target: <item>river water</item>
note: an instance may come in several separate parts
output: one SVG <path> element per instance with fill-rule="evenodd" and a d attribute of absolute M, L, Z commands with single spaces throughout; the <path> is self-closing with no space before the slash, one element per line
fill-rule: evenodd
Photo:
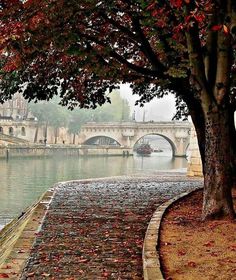
<path fill-rule="evenodd" d="M 143 157 L 136 155 L 132 157 L 101 157 L 71 157 L 65 158 L 61 157 L 47 158 L 16 158 L 7 160 L 0 160 L 0 229 L 13 218 L 18 216 L 26 207 L 30 205 L 49 188 L 57 182 L 78 179 L 105 177 L 123 175 L 150 173 L 154 171 L 180 169 L 184 170 L 187 166 L 187 160 L 184 158 L 172 158 L 172 154 L 170 150 L 166 150 L 162 153 L 154 153 L 149 157 Z"/>

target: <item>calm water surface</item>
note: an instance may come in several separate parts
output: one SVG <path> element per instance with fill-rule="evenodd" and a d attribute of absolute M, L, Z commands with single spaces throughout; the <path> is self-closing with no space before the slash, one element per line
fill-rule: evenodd
<path fill-rule="evenodd" d="M 20 159 L 0 160 L 0 228 L 7 223 L 13 218 L 19 215 L 24 209 L 35 201 L 40 195 L 57 182 L 69 180 L 124 175 L 162 170 L 182 169 L 187 167 L 187 160 L 183 158 L 177 158 L 173 159 L 169 150 L 162 153 L 154 153 L 149 157 L 143 157 L 135 155 L 127 158 L 119 157 L 71 157 L 65 158 L 61 157 L 53 158 L 36 158 Z"/>

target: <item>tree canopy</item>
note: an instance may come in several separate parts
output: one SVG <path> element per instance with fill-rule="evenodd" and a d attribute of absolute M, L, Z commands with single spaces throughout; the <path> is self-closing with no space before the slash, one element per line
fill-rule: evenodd
<path fill-rule="evenodd" d="M 94 122 L 125 121 L 130 121 L 130 110 L 128 102 L 120 96 L 119 92 L 115 91 L 117 92 L 112 92 L 109 96 L 112 103 L 108 103 L 101 107 L 97 108 L 93 110 L 75 108 L 73 111 L 68 110 L 64 107 L 58 105 L 58 98 L 54 98 L 49 102 L 44 101 L 37 103 L 30 103 L 29 108 L 30 112 L 36 117 L 40 123 L 46 123 L 54 128 L 65 127 L 69 129 L 67 130 L 71 133 L 77 134 L 84 123 L 94 121 Z"/>
<path fill-rule="evenodd" d="M 232 173 L 235 167 L 236 143 L 236 135 L 234 123 L 234 114 L 236 107 L 235 72 L 236 4 L 235 0 L 164 0 L 157 1 L 129 0 L 100 1 L 94 0 L 69 1 L 63 0 L 2 0 L 0 8 L 1 12 L 0 32 L 1 78 L 0 83 L 1 101 L 10 98 L 15 91 L 21 90 L 26 98 L 31 99 L 49 100 L 54 95 L 60 95 L 62 106 L 93 108 L 110 100 L 106 93 L 118 87 L 119 83 L 130 83 L 134 92 L 140 96 L 140 104 L 150 101 L 153 97 L 160 97 L 171 92 L 175 94 L 179 111 L 178 118 L 189 112 L 195 125 L 201 155 L 205 182 L 203 214 L 204 218 L 224 216 L 234 217 L 231 192 L 232 182 Z"/>
<path fill-rule="evenodd" d="M 155 96 L 161 97 L 168 90 L 173 90 L 179 98 L 186 94 L 190 98 L 190 89 L 194 88 L 196 92 L 216 77 L 216 70 L 211 69 L 213 63 L 216 67 L 220 62 L 223 56 L 217 56 L 215 41 L 220 40 L 224 43 L 233 38 L 236 31 L 233 1 L 205 0 L 197 1 L 192 0 L 150 1 L 137 0 L 121 1 L 104 1 L 88 0 L 78 1 L 52 0 L 3 0 L 1 6 L 1 23 L 0 28 L 1 42 L 1 86 L 2 90 L 1 101 L 9 98 L 15 91 L 21 87 L 27 99 L 49 99 L 59 91 L 63 105 L 87 107 L 93 107 L 110 100 L 106 95 L 106 89 L 113 90 L 120 82 L 127 83 L 132 83 L 133 91 L 141 96 L 141 101 L 148 101 Z M 233 51 L 233 43 L 227 51 L 231 52 L 231 66 L 234 66 Z M 235 96 L 233 92 L 231 98 L 235 105 Z M 219 103 L 221 94 L 216 93 Z M 204 64 L 203 58 L 209 62 Z M 216 82 L 219 88 L 221 82 Z M 199 73 L 205 72 L 203 77 Z"/>

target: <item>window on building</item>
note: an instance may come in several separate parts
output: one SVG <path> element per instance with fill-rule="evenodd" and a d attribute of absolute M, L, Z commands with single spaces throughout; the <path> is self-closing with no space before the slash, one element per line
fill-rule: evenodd
<path fill-rule="evenodd" d="M 4 128 L 0 127 L 0 133 L 3 133 L 3 129 Z"/>
<path fill-rule="evenodd" d="M 9 127 L 9 135 L 13 136 L 13 128 L 11 127 Z"/>
<path fill-rule="evenodd" d="M 24 136 L 26 135 L 25 127 L 22 127 L 21 130 L 21 135 Z"/>

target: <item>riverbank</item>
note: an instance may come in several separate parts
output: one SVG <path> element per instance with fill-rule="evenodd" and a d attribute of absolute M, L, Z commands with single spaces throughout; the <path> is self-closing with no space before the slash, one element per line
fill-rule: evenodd
<path fill-rule="evenodd" d="M 41 145 L 35 144 L 23 144 L 19 145 L 14 145 L 0 146 L 0 159 L 20 158 L 35 157 L 45 157 L 66 156 L 64 157 L 73 156 L 125 156 L 125 157 L 133 155 L 133 148 L 128 148 L 116 146 L 100 146 L 98 147 L 94 145 L 89 146 L 87 145 L 61 145 L 55 144 L 45 145 L 39 144 Z"/>
<path fill-rule="evenodd" d="M 190 179 L 180 173 L 167 173 L 161 172 L 148 178 L 144 176 L 117 177 L 106 179 L 83 180 L 60 183 L 55 190 L 53 199 L 49 206 L 48 211 L 39 231 L 35 237 L 34 245 L 23 273 L 20 279 L 44 279 L 48 277 L 52 279 L 138 279 L 143 279 L 142 260 L 142 249 L 145 232 L 151 216 L 158 205 L 184 191 L 196 189 L 202 184 L 202 180 Z M 0 273 L 4 273 L 11 277 L 15 277 L 6 261 L 4 271 L 1 267 Z"/>
<path fill-rule="evenodd" d="M 21 215 L 13 220 L 0 231 L 0 279 L 8 278 L 15 279 L 19 279 L 21 273 L 30 255 L 31 250 L 37 234 L 40 230 L 43 220 L 47 211 L 47 208 L 51 201 L 53 193 L 51 190 L 49 190 L 41 196 L 39 200 L 31 206 L 26 209 Z"/>

